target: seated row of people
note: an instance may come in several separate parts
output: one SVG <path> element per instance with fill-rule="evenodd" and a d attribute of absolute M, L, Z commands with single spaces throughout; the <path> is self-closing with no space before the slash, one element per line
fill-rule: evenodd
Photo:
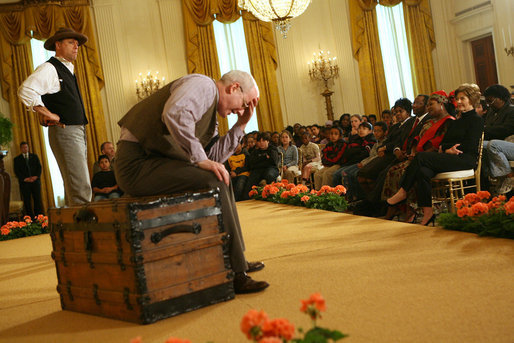
<path fill-rule="evenodd" d="M 314 180 L 313 188 L 319 189 L 324 185 L 344 184 L 348 190 L 346 195 L 349 200 L 366 200 L 357 210 L 359 214 L 376 215 L 384 212 L 378 210 L 381 204 L 388 204 L 386 217 L 391 218 L 402 212 L 406 221 L 415 221 L 415 205 L 423 209 L 422 225 L 433 221 L 433 211 L 431 207 L 431 177 L 440 172 L 475 168 L 478 154 L 478 147 L 481 136 L 484 131 L 484 175 L 487 180 L 498 178 L 502 187 L 508 189 L 514 179 L 509 162 L 514 160 L 514 143 L 508 140 L 514 133 L 514 107 L 510 102 L 510 94 L 506 88 L 500 85 L 490 86 L 484 93 L 486 102 L 480 102 L 481 93 L 477 85 L 464 83 L 456 91 L 449 94 L 441 90 L 428 95 L 419 94 L 413 102 L 404 98 L 397 100 L 392 109 L 393 116 L 389 125 L 384 121 L 375 122 L 373 126 L 359 115 L 345 116 L 331 123 L 332 127 L 321 128 L 318 132 L 329 131 L 328 141 L 318 140 L 312 135 L 319 127 L 311 125 L 310 132 L 295 126 L 296 135 L 301 134 L 301 144 L 297 149 L 294 136 L 288 130 L 280 133 L 278 150 L 284 157 L 283 176 L 293 182 L 299 174 L 304 184 Z M 248 190 L 263 177 L 257 176 L 243 189 Z M 486 112 L 482 116 L 475 108 Z M 272 176 L 278 175 L 277 168 Z M 387 120 L 387 111 L 383 115 Z"/>

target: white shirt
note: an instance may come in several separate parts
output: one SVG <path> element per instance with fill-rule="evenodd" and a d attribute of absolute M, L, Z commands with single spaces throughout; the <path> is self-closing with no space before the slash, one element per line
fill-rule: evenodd
<path fill-rule="evenodd" d="M 23 103 L 32 111 L 34 112 L 33 107 L 38 106 L 45 106 L 40 96 L 47 94 L 54 94 L 60 91 L 60 81 L 55 67 L 50 62 L 45 62 L 38 67 L 21 85 L 18 90 L 18 95 Z M 74 64 L 60 57 L 54 57 L 65 65 L 72 74 L 74 73 Z"/>

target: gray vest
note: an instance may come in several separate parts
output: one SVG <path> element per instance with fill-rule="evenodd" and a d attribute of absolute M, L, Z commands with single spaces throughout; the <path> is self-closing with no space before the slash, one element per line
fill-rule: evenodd
<path fill-rule="evenodd" d="M 126 128 L 136 137 L 147 153 L 161 155 L 174 159 L 190 161 L 190 158 L 170 134 L 167 127 L 162 120 L 162 115 L 164 106 L 170 95 L 170 88 L 173 82 L 166 85 L 152 95 L 133 106 L 123 118 L 117 123 L 121 126 Z M 195 124 L 195 135 L 200 141 L 203 147 L 206 147 L 213 137 L 215 132 L 217 121 L 216 115 L 217 111 L 217 98 L 215 98 L 213 103 L 207 111 L 202 116 L 201 120 Z"/>

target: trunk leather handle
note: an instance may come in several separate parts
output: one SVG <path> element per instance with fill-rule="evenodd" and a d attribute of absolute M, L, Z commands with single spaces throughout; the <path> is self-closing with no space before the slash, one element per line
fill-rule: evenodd
<path fill-rule="evenodd" d="M 169 235 L 176 233 L 193 233 L 197 235 L 201 232 L 201 224 L 197 223 L 192 223 L 192 225 L 177 225 L 173 227 L 167 229 L 160 232 L 156 232 L 151 235 L 151 241 L 156 244 L 160 242 L 163 238 Z"/>

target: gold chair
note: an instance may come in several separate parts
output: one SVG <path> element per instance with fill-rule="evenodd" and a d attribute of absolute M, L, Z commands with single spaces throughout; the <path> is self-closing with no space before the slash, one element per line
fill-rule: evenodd
<path fill-rule="evenodd" d="M 480 185 L 481 162 L 482 156 L 484 134 L 483 133 L 479 143 L 479 154 L 476 168 L 474 169 L 456 171 L 439 173 L 432 178 L 432 182 L 433 186 L 432 191 L 432 199 L 437 202 L 450 202 L 450 211 L 454 214 L 456 211 L 456 201 L 463 198 L 465 194 L 465 190 L 475 188 L 477 192 L 481 190 Z M 470 182 L 474 179 L 474 183 Z"/>

